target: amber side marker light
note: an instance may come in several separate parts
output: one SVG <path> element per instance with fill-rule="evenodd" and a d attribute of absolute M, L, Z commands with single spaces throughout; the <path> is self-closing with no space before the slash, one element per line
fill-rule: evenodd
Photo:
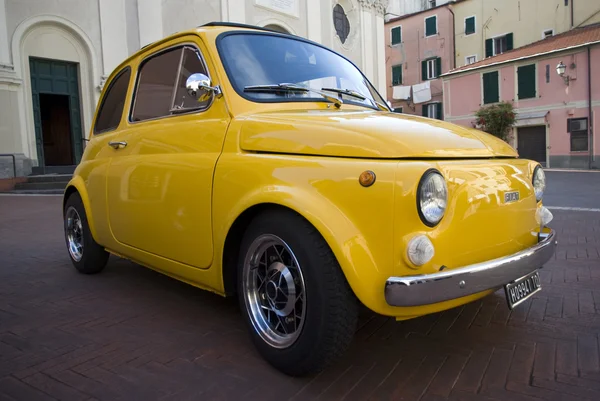
<path fill-rule="evenodd" d="M 372 186 L 376 179 L 376 176 L 374 172 L 369 170 L 365 170 L 359 177 L 359 182 L 363 187 L 367 187 Z"/>

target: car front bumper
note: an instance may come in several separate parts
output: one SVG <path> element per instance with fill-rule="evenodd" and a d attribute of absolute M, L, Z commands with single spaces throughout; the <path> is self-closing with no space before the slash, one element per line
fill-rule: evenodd
<path fill-rule="evenodd" d="M 390 305 L 404 307 L 434 304 L 467 296 L 488 290 L 495 290 L 512 281 L 522 277 L 543 266 L 554 255 L 557 244 L 557 235 L 553 229 L 548 232 L 539 234 L 537 244 L 531 247 L 513 254 L 495 259 L 459 268 L 432 274 L 397 277 L 391 277 L 387 279 L 385 289 L 386 302 Z"/>

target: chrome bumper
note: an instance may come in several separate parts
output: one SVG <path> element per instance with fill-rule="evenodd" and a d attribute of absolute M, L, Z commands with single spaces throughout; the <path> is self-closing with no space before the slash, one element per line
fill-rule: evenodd
<path fill-rule="evenodd" d="M 557 245 L 556 232 L 552 230 L 548 233 L 541 233 L 537 244 L 529 248 L 511 255 L 463 267 L 428 275 L 421 275 L 398 277 L 391 277 L 387 280 L 385 288 L 385 297 L 388 304 L 392 306 L 417 306 L 438 303 L 478 293 L 486 290 L 497 289 L 508 283 L 540 268 L 553 256 Z"/>

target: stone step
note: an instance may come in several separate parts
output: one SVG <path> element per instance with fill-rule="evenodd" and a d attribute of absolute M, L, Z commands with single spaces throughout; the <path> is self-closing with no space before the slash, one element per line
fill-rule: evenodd
<path fill-rule="evenodd" d="M 15 189 L 11 191 L 0 192 L 0 194 L 9 195 L 62 195 L 65 191 L 62 189 Z"/>
<path fill-rule="evenodd" d="M 66 186 L 67 182 L 63 181 L 50 181 L 48 182 L 44 181 L 39 182 L 32 182 L 18 183 L 15 185 L 14 190 L 52 190 L 50 189 L 57 190 L 64 190 Z"/>
<path fill-rule="evenodd" d="M 72 174 L 45 174 L 41 175 L 31 175 L 27 176 L 27 182 L 33 183 L 34 182 L 61 182 L 68 183 L 72 177 Z"/>

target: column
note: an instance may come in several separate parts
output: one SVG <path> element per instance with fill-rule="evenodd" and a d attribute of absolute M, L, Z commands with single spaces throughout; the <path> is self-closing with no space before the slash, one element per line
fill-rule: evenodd
<path fill-rule="evenodd" d="M 386 69 L 385 23 L 384 14 L 387 6 L 387 2 L 380 1 L 375 5 L 376 16 L 375 20 L 376 28 L 376 40 L 374 45 L 377 50 L 376 60 L 377 82 L 374 82 L 380 94 L 387 100 L 387 73 Z"/>
<path fill-rule="evenodd" d="M 124 60 L 128 57 L 125 5 L 124 0 L 99 0 L 102 52 L 103 74 L 105 78 Z"/>
<path fill-rule="evenodd" d="M 321 7 L 320 0 L 306 0 L 307 8 L 306 12 L 307 24 L 307 29 L 308 39 L 316 42 L 321 44 L 322 36 L 321 27 L 322 23 L 321 18 Z"/>
<path fill-rule="evenodd" d="M 373 48 L 374 40 L 374 36 L 372 22 L 372 14 L 373 0 L 359 0 L 360 8 L 361 45 L 362 63 L 362 69 L 364 73 L 370 81 L 377 85 L 374 79 L 374 54 L 375 52 Z"/>
<path fill-rule="evenodd" d="M 162 4 L 162 0 L 145 0 L 137 2 L 138 6 L 139 35 L 140 37 L 140 47 L 143 47 L 153 42 L 163 38 Z M 186 10 L 182 10 L 183 13 Z"/>
<path fill-rule="evenodd" d="M 245 11 L 246 1 L 244 0 L 221 0 L 221 4 L 222 20 L 228 22 L 245 23 L 246 19 Z"/>
<path fill-rule="evenodd" d="M 9 41 L 7 29 L 6 14 L 5 0 L 0 0 L 0 67 L 7 66 L 11 66 L 10 54 L 9 49 Z"/>

